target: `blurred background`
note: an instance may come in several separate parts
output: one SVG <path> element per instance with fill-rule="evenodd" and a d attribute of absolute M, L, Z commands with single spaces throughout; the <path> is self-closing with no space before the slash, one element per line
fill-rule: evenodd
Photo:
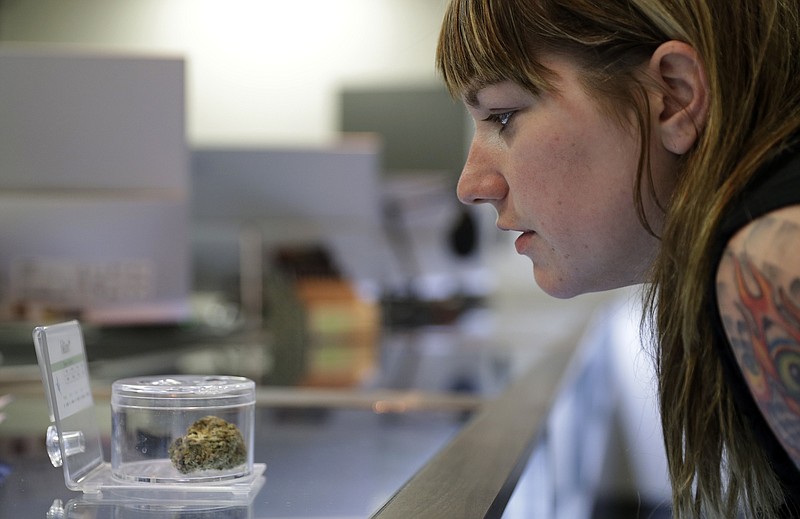
<path fill-rule="evenodd" d="M 638 294 L 628 290 L 558 301 L 541 294 L 533 282 L 529 260 L 514 255 L 511 238 L 496 231 L 492 209 L 462 207 L 455 198 L 455 185 L 470 142 L 472 125 L 462 107 L 446 94 L 433 65 L 444 0 L 0 0 L 0 406 L 0 456 L 34 456 L 48 417 L 29 331 L 36 325 L 78 318 L 83 326 L 90 371 L 100 399 L 114 378 L 165 373 L 223 373 L 250 376 L 262 387 L 289 391 L 264 394 L 276 414 L 273 438 L 296 433 L 297 422 L 316 427 L 314 448 L 336 452 L 342 425 L 330 408 L 331 394 L 358 408 L 375 390 L 414 391 L 452 415 L 447 419 L 407 418 L 412 425 L 373 424 L 370 412 L 350 425 L 375 434 L 399 433 L 400 442 L 419 441 L 419 451 L 361 450 L 366 464 L 392 453 L 385 484 L 363 506 L 373 510 L 423 464 L 470 415 L 551 350 L 604 338 L 604 365 L 612 371 L 588 392 L 606 395 L 600 436 L 578 420 L 568 427 L 601 456 L 595 476 L 575 491 L 590 514 L 601 497 L 640 509 L 658 508 L 667 499 L 649 370 L 633 339 L 613 327 L 622 322 L 627 331 Z M 348 508 L 365 487 L 359 478 L 339 494 L 341 517 L 360 515 Z M 309 476 L 286 455 L 282 490 Z M 526 515 L 524 496 L 512 508 Z"/>

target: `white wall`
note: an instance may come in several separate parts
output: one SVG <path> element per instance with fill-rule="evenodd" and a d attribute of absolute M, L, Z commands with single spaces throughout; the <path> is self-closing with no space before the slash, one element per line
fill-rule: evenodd
<path fill-rule="evenodd" d="M 437 35 L 446 0 L 33 0 L 3 0 L 0 4 L 0 40 L 69 43 L 139 51 L 178 54 L 187 58 L 187 132 L 191 144 L 312 144 L 331 140 L 337 127 L 337 93 L 339 86 L 358 84 L 425 84 L 438 81 L 433 65 Z"/>

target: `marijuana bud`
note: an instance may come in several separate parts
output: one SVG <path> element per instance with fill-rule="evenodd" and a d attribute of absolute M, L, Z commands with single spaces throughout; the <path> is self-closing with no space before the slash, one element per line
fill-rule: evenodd
<path fill-rule="evenodd" d="M 169 456 L 176 469 L 183 474 L 209 469 L 224 470 L 238 466 L 246 461 L 246 449 L 243 437 L 237 426 L 215 416 L 206 416 L 196 421 L 189 427 L 185 436 L 179 437 L 173 441 L 168 450 Z"/>

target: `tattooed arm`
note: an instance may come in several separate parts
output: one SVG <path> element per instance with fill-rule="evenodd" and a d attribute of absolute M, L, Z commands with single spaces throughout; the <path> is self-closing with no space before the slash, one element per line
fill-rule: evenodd
<path fill-rule="evenodd" d="M 728 244 L 717 273 L 717 288 L 720 310 L 725 328 L 738 363 L 757 404 L 767 422 L 798 468 L 800 468 L 800 206 L 792 206 L 771 213 L 751 223 L 735 235 Z"/>

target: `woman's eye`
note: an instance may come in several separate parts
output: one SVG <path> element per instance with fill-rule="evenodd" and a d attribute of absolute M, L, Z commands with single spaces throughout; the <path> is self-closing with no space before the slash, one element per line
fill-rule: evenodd
<path fill-rule="evenodd" d="M 510 121 L 515 112 L 513 110 L 508 112 L 493 114 L 490 115 L 484 120 L 500 125 L 502 130 Z"/>

